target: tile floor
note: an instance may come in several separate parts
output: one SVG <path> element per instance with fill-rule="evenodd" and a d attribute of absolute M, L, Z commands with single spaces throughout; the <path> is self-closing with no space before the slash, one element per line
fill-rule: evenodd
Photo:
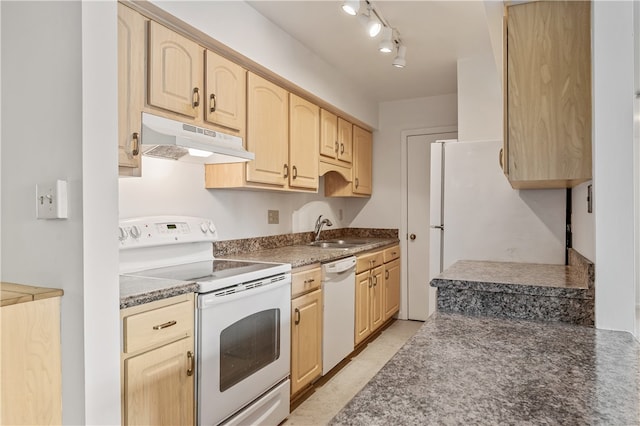
<path fill-rule="evenodd" d="M 294 410 L 282 425 L 325 425 L 355 396 L 418 329 L 422 326 L 423 322 L 397 320 L 385 330 L 372 342 L 327 382 L 317 388 L 314 393 Z"/>

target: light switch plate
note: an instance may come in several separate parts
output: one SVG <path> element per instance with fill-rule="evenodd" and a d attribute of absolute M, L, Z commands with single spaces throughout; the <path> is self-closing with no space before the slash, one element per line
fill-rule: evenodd
<path fill-rule="evenodd" d="M 63 180 L 57 180 L 53 182 L 38 184 L 36 186 L 36 215 L 37 219 L 65 219 L 68 217 L 67 182 Z"/>

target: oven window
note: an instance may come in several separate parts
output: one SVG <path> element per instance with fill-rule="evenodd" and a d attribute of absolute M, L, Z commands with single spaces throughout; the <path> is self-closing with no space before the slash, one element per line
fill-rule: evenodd
<path fill-rule="evenodd" d="M 229 326 L 221 332 L 220 341 L 220 392 L 223 392 L 250 375 L 278 359 L 280 355 L 280 309 L 269 309 L 251 315 Z"/>

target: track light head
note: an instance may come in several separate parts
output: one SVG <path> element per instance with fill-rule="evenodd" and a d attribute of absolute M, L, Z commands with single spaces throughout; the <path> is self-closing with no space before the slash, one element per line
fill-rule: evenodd
<path fill-rule="evenodd" d="M 404 68 L 406 64 L 406 46 L 399 44 L 398 47 L 398 52 L 393 62 L 393 66 L 399 68 Z"/>
<path fill-rule="evenodd" d="M 371 38 L 373 38 L 377 36 L 380 32 L 382 28 L 382 25 L 378 19 L 374 16 L 370 16 L 369 20 L 367 24 L 367 32 Z"/>
<path fill-rule="evenodd" d="M 382 28 L 382 39 L 379 45 L 379 51 L 382 53 L 391 53 L 394 47 L 392 37 L 393 39 L 393 31 L 389 26 Z"/>
<path fill-rule="evenodd" d="M 360 4 L 359 0 L 348 0 L 343 2 L 342 8 L 344 12 L 352 16 L 356 16 L 357 15 L 359 10 Z"/>

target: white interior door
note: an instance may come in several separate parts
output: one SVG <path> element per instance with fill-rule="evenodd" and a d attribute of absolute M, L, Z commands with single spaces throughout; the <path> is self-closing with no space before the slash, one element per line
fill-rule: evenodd
<path fill-rule="evenodd" d="M 406 200 L 407 224 L 407 313 L 408 319 L 417 320 L 426 320 L 433 311 L 435 306 L 435 289 L 431 289 L 429 285 L 430 241 L 430 169 L 431 143 L 440 140 L 457 138 L 457 132 L 432 134 L 411 135 L 406 138 L 407 192 Z"/>

